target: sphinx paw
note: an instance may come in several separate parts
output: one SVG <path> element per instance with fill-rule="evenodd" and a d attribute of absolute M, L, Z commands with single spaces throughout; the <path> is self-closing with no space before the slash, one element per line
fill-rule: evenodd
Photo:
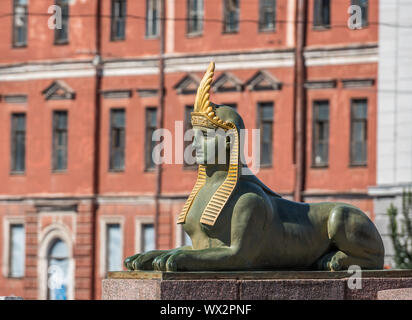
<path fill-rule="evenodd" d="M 133 270 L 153 270 L 153 266 L 152 265 L 153 261 L 159 254 L 155 251 L 148 251 L 150 252 L 146 252 L 139 255 L 133 260 L 132 264 Z"/>
<path fill-rule="evenodd" d="M 166 271 L 177 272 L 175 271 L 181 270 L 183 265 L 184 265 L 184 261 L 183 261 L 185 256 L 183 252 L 178 252 L 173 254 L 167 259 L 166 266 Z"/>
<path fill-rule="evenodd" d="M 126 269 L 131 270 L 135 270 L 134 267 L 133 263 L 135 259 L 136 260 L 140 255 L 141 254 L 135 254 L 135 255 L 128 257 L 124 260 L 124 265 Z"/>
<path fill-rule="evenodd" d="M 177 264 L 175 260 L 171 260 L 170 262 L 168 259 L 166 266 L 166 271 L 172 272 L 176 272 L 178 270 L 177 268 Z"/>
<path fill-rule="evenodd" d="M 172 254 L 173 253 L 166 253 L 159 256 L 154 259 L 152 264 L 153 270 L 160 271 L 166 271 L 166 265 L 168 260 Z"/>

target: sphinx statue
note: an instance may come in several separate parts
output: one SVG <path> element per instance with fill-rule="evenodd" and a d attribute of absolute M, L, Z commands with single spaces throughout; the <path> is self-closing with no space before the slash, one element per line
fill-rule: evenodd
<path fill-rule="evenodd" d="M 242 118 L 232 107 L 212 104 L 209 92 L 213 78 L 215 66 L 212 61 L 199 86 L 191 119 L 195 134 L 193 144 L 196 154 L 196 161 L 199 165 L 197 180 L 176 222 L 181 224 L 192 240 L 192 245 L 169 250 L 155 250 L 134 255 L 125 259 L 125 267 L 130 270 L 185 271 L 306 270 L 319 270 L 336 271 L 348 269 L 352 264 L 365 269 L 382 269 L 384 260 L 384 248 L 382 240 L 373 222 L 359 209 L 349 204 L 332 202 L 311 204 L 294 202 L 283 198 L 268 188 L 253 174 L 245 174 L 245 166 L 240 160 L 243 147 L 239 140 L 239 131 L 245 128 Z M 222 147 L 227 156 L 224 163 L 217 161 L 217 155 Z M 231 140 L 223 133 L 232 132 Z M 209 135 L 210 130 L 221 134 Z M 214 148 L 217 152 L 208 152 Z"/>

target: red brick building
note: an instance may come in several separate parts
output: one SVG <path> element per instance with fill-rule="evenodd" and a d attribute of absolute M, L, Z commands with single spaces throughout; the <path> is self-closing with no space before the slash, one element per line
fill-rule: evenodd
<path fill-rule="evenodd" d="M 162 1 L 101 0 L 9 0 L 0 2 L 0 148 L 0 257 L 2 272 L 0 276 L 0 295 L 16 295 L 31 299 L 63 298 L 76 299 L 98 299 L 101 295 L 101 281 L 109 270 L 120 269 L 122 258 L 155 246 L 164 249 L 181 245 L 186 240 L 176 218 L 195 181 L 196 171 L 181 164 L 162 165 L 160 191 L 157 172 L 147 158 L 151 130 L 158 126 L 160 102 L 164 100 L 164 127 L 174 132 L 175 121 L 183 121 L 194 100 L 198 82 L 209 62 L 214 59 L 217 69 L 212 94 L 212 102 L 235 105 L 247 128 L 270 128 L 262 143 L 270 146 L 270 152 L 263 155 L 259 178 L 277 192 L 290 199 L 296 194 L 297 166 L 295 146 L 296 136 L 296 76 L 305 76 L 304 125 L 304 166 L 300 167 L 303 201 L 335 200 L 353 203 L 373 217 L 373 203 L 368 194 L 368 186 L 376 185 L 376 93 L 378 30 L 378 1 L 348 1 L 308 0 L 303 23 L 306 27 L 302 50 L 305 69 L 302 74 L 296 67 L 297 56 L 298 3 L 294 0 L 245 1 L 239 0 L 165 0 L 164 37 L 158 15 Z M 358 31 L 348 28 L 348 9 L 352 2 L 363 3 L 365 24 Z M 63 10 L 61 29 L 49 29 L 50 19 L 49 7 L 56 4 Z M 52 284 L 54 266 L 64 274 L 64 289 L 56 291 Z M 266 118 L 259 115 L 265 106 L 272 117 Z M 162 77 L 165 90 L 159 90 Z"/>

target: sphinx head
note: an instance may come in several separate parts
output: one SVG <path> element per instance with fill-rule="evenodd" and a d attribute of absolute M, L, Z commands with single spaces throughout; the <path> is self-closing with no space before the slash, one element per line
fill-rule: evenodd
<path fill-rule="evenodd" d="M 210 102 L 210 90 L 215 68 L 215 64 L 211 62 L 204 76 L 201 81 L 198 89 L 194 106 L 194 111 L 191 115 L 191 121 L 195 134 L 193 145 L 196 151 L 196 159 L 199 165 L 198 176 L 196 183 L 178 218 L 178 223 L 184 223 L 193 200 L 206 181 L 206 170 L 209 165 L 223 164 L 227 165 L 227 174 L 224 181 L 219 187 L 210 200 L 204 211 L 200 220 L 202 224 L 213 226 L 223 208 L 236 186 L 240 175 L 240 130 L 244 129 L 244 124 L 242 119 L 234 109 L 227 106 L 216 105 Z M 218 158 L 225 154 L 224 160 Z"/>
<path fill-rule="evenodd" d="M 231 107 L 213 104 L 210 100 L 210 90 L 213 79 L 215 67 L 214 62 L 211 62 L 204 76 L 201 81 L 198 89 L 194 106 L 194 111 L 191 115 L 191 121 L 195 133 L 193 145 L 196 152 L 196 160 L 199 165 L 220 164 L 227 164 L 232 166 L 232 170 L 239 166 L 239 142 L 240 130 L 244 128 L 244 124 L 242 119 L 238 113 Z"/>
<path fill-rule="evenodd" d="M 244 129 L 244 124 L 242 119 L 238 113 L 231 107 L 222 105 L 217 105 L 210 103 L 216 115 L 225 122 L 234 124 L 236 127 L 229 129 L 225 129 L 221 127 L 194 125 L 193 127 L 194 135 L 193 144 L 192 144 L 196 154 L 196 164 L 213 165 L 217 164 L 222 165 L 229 165 L 231 148 L 233 148 L 234 140 L 235 142 L 234 130 L 238 131 Z"/>

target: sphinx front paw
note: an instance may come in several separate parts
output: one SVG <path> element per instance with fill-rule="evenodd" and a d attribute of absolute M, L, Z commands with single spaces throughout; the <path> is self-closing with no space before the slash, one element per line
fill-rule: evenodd
<path fill-rule="evenodd" d="M 169 257 L 167 260 L 166 265 L 166 271 L 174 272 L 184 270 L 186 269 L 185 263 L 187 263 L 186 258 L 186 253 L 182 252 L 177 252 Z"/>
<path fill-rule="evenodd" d="M 152 264 L 154 259 L 161 254 L 159 251 L 153 250 L 154 251 L 150 251 L 143 253 L 137 254 L 133 256 L 126 258 L 124 262 L 125 267 L 129 270 L 153 270 Z"/>
<path fill-rule="evenodd" d="M 168 253 L 166 253 L 159 256 L 154 259 L 152 264 L 153 270 L 158 271 L 166 271 L 166 266 L 168 259 L 174 254 L 170 252 Z"/>
<path fill-rule="evenodd" d="M 124 264 L 125 268 L 131 271 L 135 270 L 134 263 L 134 262 L 140 255 L 141 254 L 138 254 L 128 257 L 124 260 Z"/>

